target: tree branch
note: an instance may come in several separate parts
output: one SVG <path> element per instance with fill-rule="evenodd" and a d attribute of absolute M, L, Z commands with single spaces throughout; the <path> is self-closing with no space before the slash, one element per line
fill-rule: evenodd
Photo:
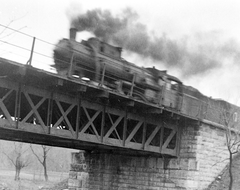
<path fill-rule="evenodd" d="M 15 167 L 16 165 L 16 164 L 12 158 L 3 151 L 3 153 L 11 162 Z"/>
<path fill-rule="evenodd" d="M 214 166 L 227 160 L 229 160 L 229 158 L 227 158 L 225 159 L 220 161 L 215 163 L 215 164 L 212 165 L 213 168 Z"/>
<path fill-rule="evenodd" d="M 35 152 L 33 149 L 31 144 L 30 143 L 30 147 L 32 151 L 32 152 L 41 164 L 43 165 L 43 162 Z"/>

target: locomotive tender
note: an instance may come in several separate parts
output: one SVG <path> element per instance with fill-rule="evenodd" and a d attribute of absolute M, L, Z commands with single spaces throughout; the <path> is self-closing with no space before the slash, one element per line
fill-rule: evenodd
<path fill-rule="evenodd" d="M 210 98 L 202 94 L 196 89 L 190 86 L 186 86 L 177 78 L 155 68 L 149 68 L 139 67 L 125 60 L 121 56 L 122 48 L 113 46 L 107 43 L 103 42 L 96 38 L 91 38 L 86 41 L 76 42 L 76 29 L 72 28 L 70 30 L 70 39 L 61 39 L 54 49 L 54 66 L 59 74 L 70 77 L 77 76 L 78 80 L 86 81 L 91 84 L 103 87 L 107 90 L 114 91 L 122 95 L 156 106 L 179 113 L 179 114 L 196 119 L 208 121 L 224 125 L 235 125 L 239 122 L 240 108 L 222 100 Z"/>

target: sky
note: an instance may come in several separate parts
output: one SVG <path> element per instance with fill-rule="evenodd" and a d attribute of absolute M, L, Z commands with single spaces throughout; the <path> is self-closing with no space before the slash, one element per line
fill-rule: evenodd
<path fill-rule="evenodd" d="M 195 87 L 205 95 L 226 100 L 234 104 L 240 105 L 240 7 L 240 1 L 234 0 L 143 0 L 126 0 L 116 1 L 104 0 L 98 1 L 90 0 L 86 1 L 78 0 L 60 0 L 56 1 L 44 0 L 0 0 L 0 57 L 5 57 L 19 62 L 25 64 L 29 58 L 29 49 L 31 49 L 33 36 L 37 38 L 34 50 L 40 54 L 33 56 L 33 65 L 44 69 L 49 68 L 52 63 L 52 51 L 56 43 L 63 38 L 68 38 L 69 34 L 68 32 L 74 18 L 79 17 L 83 17 L 89 11 L 96 12 L 100 9 L 100 20 L 107 15 L 116 21 L 117 17 L 124 26 L 117 31 L 106 38 L 111 42 L 123 46 L 123 55 L 125 59 L 140 66 L 150 67 L 154 66 L 161 70 L 167 70 L 170 75 L 177 76 L 186 85 Z M 80 31 L 78 34 L 78 40 L 87 38 L 95 34 L 92 28 L 86 32 Z M 12 31 L 4 26 L 7 26 L 20 32 Z M 127 19 L 127 23 L 124 23 L 125 19 Z M 120 25 L 115 25 L 117 29 Z M 104 14 L 108 11 L 109 14 Z"/>

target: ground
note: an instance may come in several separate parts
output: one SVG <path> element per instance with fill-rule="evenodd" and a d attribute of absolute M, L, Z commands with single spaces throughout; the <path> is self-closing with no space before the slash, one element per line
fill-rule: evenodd
<path fill-rule="evenodd" d="M 58 183 L 51 186 L 47 186 L 42 188 L 41 190 L 68 190 L 68 179 L 66 179 Z"/>
<path fill-rule="evenodd" d="M 21 172 L 20 177 L 22 178 L 18 181 L 14 181 L 14 171 L 5 170 L 1 170 L 0 173 L 0 190 L 60 190 L 67 189 L 67 183 L 68 173 L 56 172 L 49 172 L 49 181 L 45 182 L 42 174 L 34 172 L 26 171 Z"/>

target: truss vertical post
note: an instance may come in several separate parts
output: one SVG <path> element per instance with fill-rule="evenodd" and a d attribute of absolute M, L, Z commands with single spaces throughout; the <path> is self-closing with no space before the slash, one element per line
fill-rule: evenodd
<path fill-rule="evenodd" d="M 133 77 L 131 86 L 130 95 L 131 97 L 133 94 L 133 90 L 136 76 L 136 74 L 134 74 Z"/>
<path fill-rule="evenodd" d="M 100 133 L 101 137 L 101 143 L 103 143 L 104 135 L 104 131 L 105 133 L 104 129 L 105 125 L 105 117 L 106 107 L 107 106 L 103 105 L 102 117 L 101 124 L 101 135 Z"/>
<path fill-rule="evenodd" d="M 106 64 L 104 63 L 103 71 L 102 72 L 101 85 L 102 87 L 104 84 L 105 72 L 106 68 Z"/>
<path fill-rule="evenodd" d="M 53 92 L 51 92 L 51 96 L 48 100 L 48 104 L 47 119 L 48 133 L 49 135 L 51 132 L 51 126 L 50 126 L 52 121 L 52 117 L 53 105 Z"/>
<path fill-rule="evenodd" d="M 178 96 L 178 100 L 177 103 L 178 101 L 177 106 L 177 111 L 180 112 L 181 112 L 181 110 L 183 103 L 183 93 L 178 91 L 177 96 Z M 180 88 L 179 86 L 178 88 Z"/>
<path fill-rule="evenodd" d="M 179 126 L 179 121 L 177 121 L 176 127 L 177 125 L 176 129 L 177 133 L 176 146 L 176 155 L 179 156 L 180 152 L 180 148 L 181 138 L 182 134 L 181 136 L 182 132 L 182 128 L 180 127 Z"/>
<path fill-rule="evenodd" d="M 128 111 L 126 106 L 125 113 L 124 121 L 123 132 L 123 146 L 125 146 L 126 139 L 127 135 L 127 123 L 128 117 L 127 119 L 128 115 Z"/>
<path fill-rule="evenodd" d="M 144 121 L 143 128 L 142 141 L 142 149 L 144 150 L 145 149 L 146 135 L 147 129 L 147 125 L 146 121 Z"/>
<path fill-rule="evenodd" d="M 209 104 L 210 100 L 208 98 L 207 106 L 206 110 L 202 119 L 207 119 L 207 117 L 209 110 L 209 106 L 211 108 Z"/>
<path fill-rule="evenodd" d="M 68 72 L 68 77 L 71 78 L 72 76 L 73 64 L 74 58 L 74 54 L 73 52 L 71 58 L 70 62 L 70 66 Z"/>
<path fill-rule="evenodd" d="M 160 129 L 160 146 L 159 149 L 161 153 L 162 151 L 163 142 L 164 138 L 163 140 L 164 136 L 164 122 L 162 122 L 162 125 Z"/>
<path fill-rule="evenodd" d="M 75 131 L 76 135 L 76 139 L 78 139 L 79 133 L 79 129 L 80 125 L 79 127 L 80 123 L 81 111 L 81 105 L 82 103 L 81 98 L 82 98 L 80 94 L 80 93 L 79 91 L 78 100 L 77 110 L 76 125 Z"/>
<path fill-rule="evenodd" d="M 202 113 L 203 113 L 202 109 L 204 106 L 202 102 L 198 101 L 199 102 L 198 109 L 198 114 L 197 115 L 199 119 L 202 119 Z"/>
<path fill-rule="evenodd" d="M 16 98 L 15 103 L 16 101 L 15 108 L 15 114 L 14 118 L 15 116 L 16 125 L 16 129 L 18 129 L 19 123 L 20 114 L 21 104 L 21 96 L 22 86 L 21 81 L 18 86 L 18 90 L 16 96 Z"/>

